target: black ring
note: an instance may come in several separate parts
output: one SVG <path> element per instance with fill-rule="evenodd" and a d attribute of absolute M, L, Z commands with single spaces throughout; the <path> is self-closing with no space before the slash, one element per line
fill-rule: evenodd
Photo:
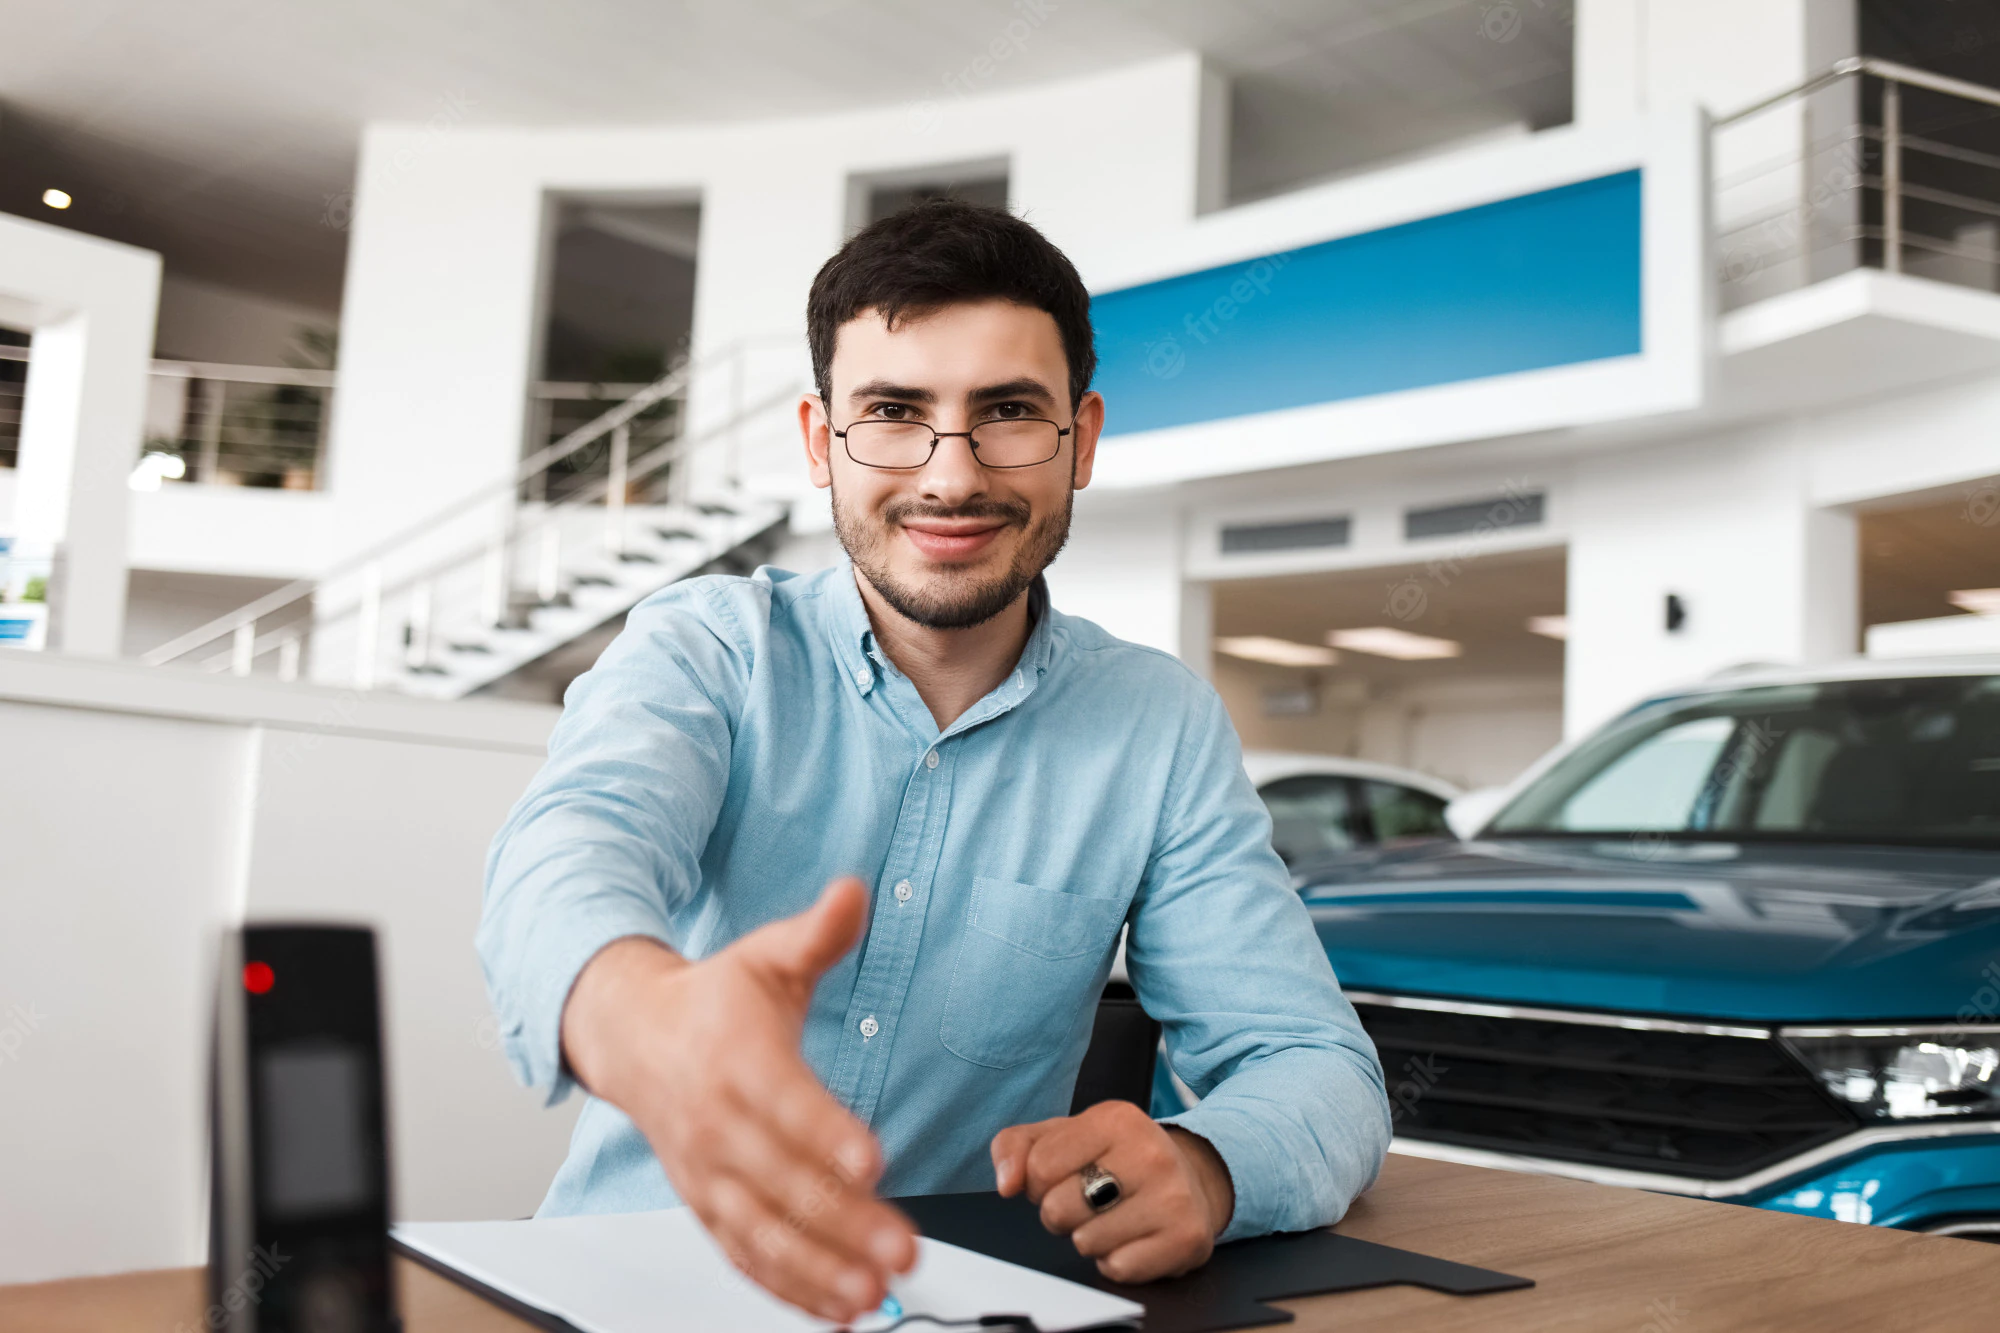
<path fill-rule="evenodd" d="M 1095 1213 L 1102 1213 L 1116 1204 L 1122 1196 L 1121 1184 L 1116 1177 L 1093 1162 L 1086 1165 L 1080 1173 L 1083 1196 L 1087 1206 Z"/>

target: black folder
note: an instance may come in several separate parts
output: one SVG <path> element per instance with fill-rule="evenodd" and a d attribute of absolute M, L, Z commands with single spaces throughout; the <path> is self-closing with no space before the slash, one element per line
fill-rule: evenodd
<path fill-rule="evenodd" d="M 1279 1234 L 1220 1245 L 1204 1268 L 1181 1278 L 1134 1286 L 1115 1284 L 1098 1275 L 1094 1261 L 1079 1255 L 1066 1237 L 1051 1235 L 1040 1224 L 1038 1209 L 1023 1197 L 1004 1199 L 990 1192 L 894 1199 L 926 1236 L 1125 1297 L 1145 1306 L 1144 1333 L 1207 1333 L 1291 1322 L 1292 1314 L 1261 1302 L 1387 1285 L 1415 1285 L 1460 1296 L 1533 1287 L 1532 1280 L 1442 1260 L 1322 1230 Z"/>

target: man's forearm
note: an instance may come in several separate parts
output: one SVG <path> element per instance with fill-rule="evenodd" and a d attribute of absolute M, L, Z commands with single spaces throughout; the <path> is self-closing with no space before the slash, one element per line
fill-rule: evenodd
<path fill-rule="evenodd" d="M 617 1104 L 614 1086 L 623 1062 L 616 1053 L 624 1023 L 647 1008 L 649 1000 L 659 994 L 662 982 L 690 966 L 689 961 L 657 939 L 629 935 L 612 942 L 592 957 L 579 973 L 562 1012 L 560 1028 L 561 1055 L 570 1075 L 591 1093 Z"/>

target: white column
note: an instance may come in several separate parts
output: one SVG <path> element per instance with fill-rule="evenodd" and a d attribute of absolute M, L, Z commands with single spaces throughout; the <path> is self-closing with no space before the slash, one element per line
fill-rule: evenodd
<path fill-rule="evenodd" d="M 14 520 L 19 553 L 30 559 L 54 558 L 58 571 L 51 583 L 52 647 L 71 654 L 111 657 L 119 653 L 125 611 L 128 479 L 140 451 L 161 264 L 155 253 L 0 214 L 0 320 L 33 330 L 33 342 L 23 411 Z"/>
<path fill-rule="evenodd" d="M 1697 441 L 1677 441 L 1578 463 L 1568 564 L 1568 638 L 1565 683 L 1565 733 L 1576 736 L 1661 687 L 1699 679 L 1724 667 L 1746 663 L 1811 663 L 1853 656 L 1858 648 L 1858 557 L 1854 516 L 1845 510 L 1814 507 L 1808 492 L 1808 444 L 1801 426 L 1788 425 Z M 1678 631 L 1666 627 L 1666 597 L 1679 596 L 1687 617 Z"/>

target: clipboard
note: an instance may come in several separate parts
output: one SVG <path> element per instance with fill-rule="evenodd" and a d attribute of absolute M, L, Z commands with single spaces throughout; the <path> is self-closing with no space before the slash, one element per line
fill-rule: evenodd
<path fill-rule="evenodd" d="M 776 1333 L 833 1333 L 837 1326 L 789 1305 L 739 1272 L 689 1209 L 673 1208 L 635 1213 L 570 1216 L 543 1220 L 403 1223 L 393 1230 L 394 1243 L 409 1257 L 550 1333 Z M 1134 1328 L 1145 1312 L 1139 1302 L 924 1236 L 918 1266 L 895 1284 L 895 1300 L 847 1325 L 854 1333 L 970 1329 L 1062 1333 Z"/>
<path fill-rule="evenodd" d="M 1008 1200 L 988 1192 L 895 1199 L 924 1235 L 1136 1301 L 1145 1306 L 1144 1333 L 1211 1333 L 1292 1322 L 1293 1315 L 1263 1302 L 1389 1285 L 1413 1285 L 1461 1296 L 1534 1287 L 1534 1280 L 1443 1260 L 1323 1230 L 1277 1234 L 1219 1245 L 1206 1265 L 1184 1277 L 1136 1286 L 1113 1283 L 1098 1274 L 1093 1261 L 1078 1254 L 1069 1240 L 1042 1229 L 1037 1208 L 1022 1195 Z"/>

